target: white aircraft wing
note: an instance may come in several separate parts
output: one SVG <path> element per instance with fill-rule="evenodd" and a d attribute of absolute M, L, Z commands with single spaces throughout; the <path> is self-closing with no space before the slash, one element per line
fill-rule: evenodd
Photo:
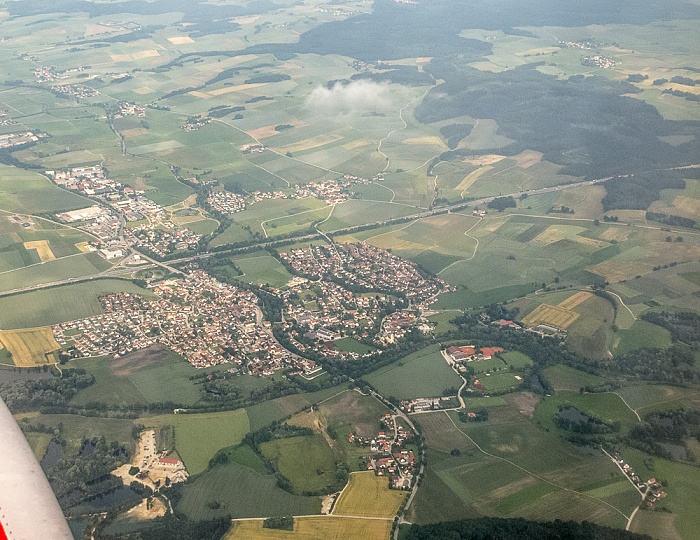
<path fill-rule="evenodd" d="M 0 540 L 73 540 L 73 536 L 49 483 L 26 439 L 4 402 L 0 398 Z"/>

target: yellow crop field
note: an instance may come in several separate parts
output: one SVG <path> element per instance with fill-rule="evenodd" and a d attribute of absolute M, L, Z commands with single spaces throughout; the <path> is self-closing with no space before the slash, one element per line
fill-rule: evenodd
<path fill-rule="evenodd" d="M 279 151 L 284 153 L 289 152 L 294 153 L 320 147 L 341 140 L 344 136 L 334 133 L 329 133 L 320 135 L 291 144 L 283 146 L 278 148 Z"/>
<path fill-rule="evenodd" d="M 190 44 L 195 42 L 191 37 L 187 36 L 176 36 L 178 37 L 174 37 L 168 38 L 168 41 L 175 45 Z"/>
<path fill-rule="evenodd" d="M 51 249 L 47 240 L 40 240 L 34 241 L 24 242 L 24 246 L 26 250 L 32 249 L 36 250 L 41 262 L 51 261 L 56 259 L 56 258 Z"/>
<path fill-rule="evenodd" d="M 358 518 L 320 517 L 294 517 L 294 530 L 290 531 L 262 528 L 263 520 L 254 520 L 236 521 L 223 540 L 343 540 L 353 538 L 361 538 L 365 540 L 385 540 L 389 538 L 392 522 L 388 520 L 364 519 Z"/>
<path fill-rule="evenodd" d="M 578 313 L 556 306 L 551 306 L 546 304 L 542 304 L 535 309 L 523 319 L 523 323 L 529 326 L 535 326 L 539 324 L 544 324 L 561 329 L 565 329 L 569 326 L 579 317 Z"/>
<path fill-rule="evenodd" d="M 243 84 L 229 87 L 225 87 L 207 92 L 211 96 L 217 96 L 242 90 L 254 89 L 259 87 L 266 86 L 268 83 L 255 83 L 251 84 Z"/>
<path fill-rule="evenodd" d="M 416 144 L 433 145 L 437 146 L 441 148 L 446 148 L 446 146 L 440 138 L 436 136 L 426 136 L 424 137 L 417 137 L 404 139 L 402 142 L 405 144 Z"/>
<path fill-rule="evenodd" d="M 462 162 L 468 163 L 472 165 L 478 166 L 491 165 L 505 159 L 505 156 L 494 154 L 487 154 L 479 156 L 466 158 Z"/>
<path fill-rule="evenodd" d="M 12 354 L 12 359 L 15 365 L 19 367 L 30 367 L 51 363 L 46 359 L 46 354 L 60 349 L 60 345 L 55 341 L 51 327 L 43 327 L 34 329 L 15 331 L 0 331 L 0 340 L 5 348 L 9 350 Z"/>
<path fill-rule="evenodd" d="M 333 511 L 334 515 L 393 518 L 396 514 L 406 495 L 406 492 L 389 489 L 387 477 L 375 476 L 374 471 L 366 471 L 351 474 L 349 482 L 339 497 Z"/>
<path fill-rule="evenodd" d="M 571 310 L 579 305 L 592 296 L 592 293 L 584 291 L 580 291 L 558 304 L 559 308 L 567 310 Z"/>
<path fill-rule="evenodd" d="M 457 190 L 466 191 L 470 187 L 478 180 L 480 176 L 493 169 L 494 167 L 490 165 L 485 165 L 467 175 L 455 189 Z"/>

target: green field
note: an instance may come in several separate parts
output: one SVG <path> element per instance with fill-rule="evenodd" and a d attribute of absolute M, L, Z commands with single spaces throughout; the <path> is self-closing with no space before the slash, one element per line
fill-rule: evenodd
<path fill-rule="evenodd" d="M 68 285 L 13 295 L 0 298 L 0 327 L 4 329 L 17 329 L 22 328 L 44 326 L 97 315 L 103 312 L 99 297 L 112 292 L 129 292 L 151 297 L 152 293 L 126 280 L 103 279 Z M 28 310 L 23 308 L 27 305 L 32 305 L 34 309 Z"/>
<path fill-rule="evenodd" d="M 428 446 L 428 467 L 425 479 L 409 513 L 411 521 L 419 523 L 490 515 L 545 520 L 559 516 L 563 519 L 586 520 L 617 527 L 624 526 L 626 520 L 621 514 L 628 515 L 638 502 L 638 497 L 628 481 L 626 487 L 621 484 L 622 476 L 604 454 L 583 452 L 554 435 L 536 427 L 531 420 L 509 405 L 491 408 L 487 423 L 461 423 L 456 414 L 434 413 L 423 415 L 419 418 Z M 480 445 L 481 452 L 464 434 Z"/>
<path fill-rule="evenodd" d="M 143 418 L 138 421 L 149 427 L 173 426 L 175 430 L 175 443 L 176 449 L 191 476 L 204 472 L 207 469 L 209 462 L 218 450 L 238 444 L 250 429 L 247 413 L 244 409 L 228 412 L 193 414 L 172 414 Z"/>
<path fill-rule="evenodd" d="M 535 419 L 543 426 L 554 430 L 553 420 L 560 406 L 572 406 L 610 425 L 619 422 L 623 431 L 632 427 L 638 422 L 636 415 L 616 393 L 594 393 L 586 395 L 578 392 L 566 391 L 559 391 L 552 396 L 542 399 L 536 408 Z"/>
<path fill-rule="evenodd" d="M 577 390 L 584 386 L 596 386 L 603 383 L 604 379 L 596 375 L 591 374 L 575 369 L 563 364 L 558 364 L 544 370 L 544 374 L 548 382 L 552 385 L 555 390 Z"/>
<path fill-rule="evenodd" d="M 112 265 L 95 253 L 87 253 L 62 258 L 0 274 L 0 291 L 10 291 L 20 288 L 66 280 L 65 279 L 91 276 L 109 269 Z"/>
<path fill-rule="evenodd" d="M 274 476 L 260 473 L 248 467 L 234 463 L 218 466 L 202 474 L 182 489 L 182 497 L 175 508 L 191 519 L 197 520 L 228 516 L 237 518 L 258 517 L 265 517 L 277 515 L 294 515 L 319 514 L 321 507 L 320 498 L 293 495 L 279 488 Z M 219 504 L 219 508 L 213 508 L 215 502 Z"/>
<path fill-rule="evenodd" d="M 147 349 L 118 359 L 104 358 L 79 359 L 71 361 L 71 367 L 83 368 L 97 377 L 95 384 L 83 390 L 76 395 L 72 402 L 78 405 L 94 402 L 100 402 L 114 405 L 131 403 L 156 403 L 171 402 L 186 406 L 194 404 L 202 398 L 202 392 L 198 384 L 189 378 L 200 373 L 177 354 L 169 350 Z"/>
<path fill-rule="evenodd" d="M 486 392 L 499 392 L 520 385 L 523 380 L 515 379 L 516 375 L 511 372 L 487 374 L 485 374 L 479 377 L 479 381 L 484 385 Z"/>
<path fill-rule="evenodd" d="M 619 331 L 619 341 L 614 351 L 615 355 L 623 355 L 640 348 L 667 348 L 671 346 L 671 339 L 670 332 L 666 329 L 642 320 L 636 320 L 629 330 L 623 330 Z"/>
<path fill-rule="evenodd" d="M 515 351 L 508 351 L 510 352 L 500 353 L 498 356 L 507 364 L 512 368 L 518 369 L 519 368 L 524 368 L 528 367 L 532 365 L 532 360 L 526 355 L 522 353 Z"/>
<path fill-rule="evenodd" d="M 273 256 L 265 252 L 255 252 L 241 257 L 237 257 L 231 258 L 232 262 L 239 268 L 243 275 L 237 277 L 239 280 L 256 284 L 268 284 L 274 287 L 282 287 L 286 285 L 292 277 L 281 263 Z"/>
<path fill-rule="evenodd" d="M 333 484 L 335 477 L 335 464 L 332 450 L 324 438 L 320 435 L 313 435 L 273 440 L 259 445 L 264 456 L 274 462 L 279 473 L 288 479 L 296 493 L 313 492 L 321 491 Z"/>
<path fill-rule="evenodd" d="M 382 368 L 366 376 L 365 379 L 381 394 L 385 396 L 393 396 L 399 399 L 411 399 L 421 397 L 435 397 L 442 396 L 444 391 L 453 388 L 458 388 L 462 383 L 461 379 L 446 362 L 439 351 L 439 345 L 431 345 L 412 354 L 388 366 Z"/>
<path fill-rule="evenodd" d="M 683 538 L 693 538 L 700 526 L 700 515 L 698 515 L 695 495 L 696 487 L 700 481 L 700 469 L 691 465 L 682 464 L 654 457 L 650 462 L 647 455 L 637 450 L 630 448 L 624 448 L 622 452 L 624 458 L 642 478 L 654 477 L 665 480 L 668 484 L 664 489 L 669 495 L 654 505 L 658 508 L 664 508 L 671 512 L 674 520 L 664 520 L 664 524 L 671 528 L 663 532 L 670 538 L 675 534 Z M 645 463 L 653 463 L 653 469 L 648 469 Z M 639 532 L 648 532 L 644 529 L 640 530 L 632 527 Z"/>
<path fill-rule="evenodd" d="M 133 443 L 132 434 L 133 420 L 95 417 L 89 417 L 67 414 L 50 414 L 31 413 L 18 415 L 17 419 L 28 418 L 32 424 L 40 424 L 61 430 L 61 434 L 66 441 L 66 452 L 77 453 L 84 439 L 90 439 L 96 437 L 104 437 L 108 442 L 115 441 L 130 447 Z M 36 440 L 37 445 L 42 441 Z"/>

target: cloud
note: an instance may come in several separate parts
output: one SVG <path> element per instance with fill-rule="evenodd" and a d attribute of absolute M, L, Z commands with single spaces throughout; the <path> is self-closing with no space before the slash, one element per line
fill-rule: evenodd
<path fill-rule="evenodd" d="M 307 107 L 329 114 L 343 114 L 389 108 L 393 106 L 395 96 L 388 83 L 378 83 L 366 80 L 357 80 L 346 84 L 339 82 L 329 89 L 325 87 L 318 87 L 312 91 L 307 102 Z"/>

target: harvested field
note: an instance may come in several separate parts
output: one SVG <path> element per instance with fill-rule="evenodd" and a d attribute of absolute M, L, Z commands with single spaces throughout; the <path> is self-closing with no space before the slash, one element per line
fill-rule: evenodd
<path fill-rule="evenodd" d="M 268 83 L 255 83 L 253 84 L 244 84 L 216 89 L 207 93 L 211 96 L 217 96 L 242 90 L 246 90 L 266 86 Z"/>
<path fill-rule="evenodd" d="M 60 345 L 55 341 L 52 330 L 48 327 L 16 331 L 4 331 L 0 332 L 0 341 L 6 349 L 12 353 L 12 359 L 15 365 L 19 367 L 30 367 L 52 363 L 47 357 L 47 354 L 60 349 Z"/>
<path fill-rule="evenodd" d="M 478 157 L 464 158 L 463 162 L 476 166 L 481 166 L 492 165 L 506 158 L 505 156 L 494 154 L 485 154 L 487 155 L 476 156 Z"/>
<path fill-rule="evenodd" d="M 510 158 L 516 161 L 519 167 L 526 169 L 540 162 L 544 154 L 543 153 L 531 150 L 525 150 L 519 154 Z"/>
<path fill-rule="evenodd" d="M 435 136 L 428 136 L 424 137 L 419 137 L 404 139 L 401 143 L 410 144 L 435 145 L 443 148 L 446 147 L 443 141 L 439 137 Z"/>
<path fill-rule="evenodd" d="M 562 302 L 556 306 L 562 309 L 569 310 L 573 309 L 579 305 L 592 296 L 592 293 L 584 291 L 580 291 Z"/>
<path fill-rule="evenodd" d="M 573 323 L 579 316 L 579 314 L 556 306 L 552 306 L 545 304 L 541 304 L 523 319 L 524 323 L 529 326 L 535 326 L 539 324 L 544 324 L 561 329 L 565 329 Z"/>
<path fill-rule="evenodd" d="M 334 133 L 328 133 L 302 140 L 295 143 L 279 147 L 278 150 L 285 153 L 289 152 L 293 153 L 312 149 L 327 145 L 342 139 L 342 136 Z"/>
<path fill-rule="evenodd" d="M 195 42 L 191 37 L 187 36 L 179 36 L 175 37 L 169 38 L 167 40 L 173 44 L 178 45 L 194 43 Z"/>
<path fill-rule="evenodd" d="M 351 474 L 349 482 L 338 499 L 333 512 L 336 515 L 359 516 L 368 517 L 393 518 L 397 512 L 406 495 L 405 491 L 389 490 L 388 478 L 376 476 L 372 470 Z"/>
<path fill-rule="evenodd" d="M 490 165 L 486 165 L 488 166 L 483 166 L 467 175 L 460 183 L 455 189 L 458 190 L 465 191 L 469 189 L 483 174 L 493 169 L 494 167 Z"/>
<path fill-rule="evenodd" d="M 279 134 L 279 132 L 275 130 L 275 127 L 280 124 L 273 124 L 265 126 L 248 131 L 247 130 L 247 134 L 256 139 L 260 139 L 268 137 Z M 293 120 L 291 121 L 284 122 L 294 127 L 298 127 L 304 125 L 303 121 Z"/>
<path fill-rule="evenodd" d="M 391 530 L 391 522 L 387 520 L 369 520 L 358 518 L 344 518 L 330 516 L 326 517 L 295 517 L 293 531 L 287 531 L 262 527 L 262 520 L 240 521 L 234 523 L 232 528 L 223 539 L 227 540 L 319 540 L 355 538 L 362 538 L 366 540 L 383 540 L 389 537 Z"/>
<path fill-rule="evenodd" d="M 51 261 L 57 259 L 51 250 L 48 240 L 39 240 L 35 241 L 24 242 L 24 246 L 26 250 L 32 249 L 36 250 L 41 262 Z"/>

